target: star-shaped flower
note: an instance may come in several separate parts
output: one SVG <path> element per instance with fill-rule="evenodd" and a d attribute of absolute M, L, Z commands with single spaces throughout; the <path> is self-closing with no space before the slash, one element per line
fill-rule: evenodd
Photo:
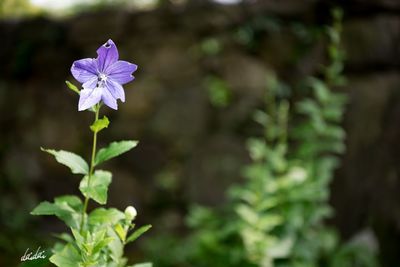
<path fill-rule="evenodd" d="M 125 93 L 122 85 L 123 85 L 135 79 L 131 74 L 136 71 L 137 65 L 125 61 L 119 60 L 119 54 L 116 46 L 112 40 L 110 39 L 97 50 L 98 58 L 87 58 L 75 61 L 72 65 L 71 72 L 75 79 L 82 83 L 83 90 L 80 91 L 80 97 L 78 106 L 78 110 L 80 111 L 88 109 L 101 101 L 111 108 L 117 110 L 117 99 L 119 99 L 123 102 L 125 102 Z"/>

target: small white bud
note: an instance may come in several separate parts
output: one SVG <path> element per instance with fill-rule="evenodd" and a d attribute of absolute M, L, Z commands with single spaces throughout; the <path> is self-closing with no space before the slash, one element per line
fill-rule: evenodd
<path fill-rule="evenodd" d="M 128 206 L 125 210 L 125 215 L 127 220 L 131 221 L 137 216 L 137 212 L 135 208 L 132 206 Z"/>

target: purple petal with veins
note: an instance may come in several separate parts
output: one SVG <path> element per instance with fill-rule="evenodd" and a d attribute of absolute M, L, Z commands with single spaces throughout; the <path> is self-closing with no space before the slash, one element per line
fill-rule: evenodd
<path fill-rule="evenodd" d="M 125 94 L 123 88 L 120 84 L 116 82 L 111 79 L 108 79 L 106 82 L 106 88 L 111 94 L 115 99 L 121 99 L 122 102 L 125 102 Z"/>
<path fill-rule="evenodd" d="M 103 93 L 101 98 L 104 103 L 111 108 L 115 110 L 119 109 L 118 108 L 117 105 L 117 101 L 107 89 L 103 88 Z"/>
<path fill-rule="evenodd" d="M 110 39 L 97 50 L 98 58 L 97 57 L 98 63 L 98 70 L 103 73 L 105 73 L 107 68 L 111 65 L 118 61 L 119 55 L 117 48 L 113 41 Z"/>
<path fill-rule="evenodd" d="M 93 106 L 98 103 L 101 99 L 102 97 L 103 89 L 98 87 L 94 88 L 96 89 L 84 89 L 80 91 L 80 97 L 78 106 L 78 110 L 81 111 L 85 110 Z"/>
<path fill-rule="evenodd" d="M 127 83 L 133 80 L 134 78 L 131 74 L 137 70 L 137 65 L 130 63 L 126 61 L 118 61 L 113 64 L 107 68 L 107 72 L 109 77 L 114 81 L 119 83 L 122 85 Z"/>
<path fill-rule="evenodd" d="M 88 80 L 84 83 L 82 85 L 83 88 L 88 89 L 93 89 L 97 87 L 98 79 L 97 75 L 93 77 Z"/>
<path fill-rule="evenodd" d="M 97 77 L 97 63 L 96 59 L 88 58 L 84 59 L 78 60 L 73 63 L 71 68 L 71 72 L 75 79 L 82 83 L 84 83 L 93 77 Z"/>

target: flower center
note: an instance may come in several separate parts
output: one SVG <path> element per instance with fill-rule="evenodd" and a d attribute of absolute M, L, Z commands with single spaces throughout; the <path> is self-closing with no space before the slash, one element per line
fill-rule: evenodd
<path fill-rule="evenodd" d="M 97 88 L 98 87 L 104 87 L 104 85 L 107 80 L 107 76 L 104 74 L 103 73 L 99 73 L 98 76 Z"/>

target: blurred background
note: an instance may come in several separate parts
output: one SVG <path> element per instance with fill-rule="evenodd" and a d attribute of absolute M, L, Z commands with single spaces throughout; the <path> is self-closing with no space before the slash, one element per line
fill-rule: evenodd
<path fill-rule="evenodd" d="M 349 96 L 344 119 L 347 149 L 331 184 L 330 204 L 335 213 L 326 223 L 337 229 L 342 239 L 347 240 L 362 232 L 368 232 L 368 242 L 379 248 L 379 259 L 383 267 L 400 266 L 400 104 L 400 1 L 396 0 L 209 0 L 0 0 L 0 10 L 0 266 L 16 266 L 27 248 L 51 248 L 51 233 L 65 231 L 64 226 L 54 217 L 33 217 L 29 213 L 40 201 L 49 200 L 60 194 L 78 193 L 79 177 L 71 177 L 68 170 L 40 151 L 40 146 L 73 151 L 88 156 L 91 134 L 87 126 L 93 120 L 90 113 L 77 111 L 77 96 L 65 86 L 65 79 L 78 84 L 71 76 L 70 69 L 73 60 L 96 56 L 95 50 L 110 37 L 118 45 L 121 58 L 137 64 L 136 80 L 125 86 L 127 102 L 119 105 L 119 112 L 103 109 L 111 121 L 110 128 L 100 134 L 100 146 L 113 140 L 136 139 L 141 143 L 133 151 L 111 162 L 106 167 L 114 173 L 108 205 L 122 209 L 133 204 L 139 212 L 138 224 L 151 223 L 154 228 L 126 251 L 132 261 L 154 260 L 158 253 L 149 253 L 147 247 L 165 233 L 179 238 L 191 232 L 184 221 L 192 204 L 218 207 L 226 202 L 226 191 L 229 186 L 242 180 L 241 167 L 251 161 L 244 143 L 254 132 L 251 115 L 262 103 L 267 76 L 274 73 L 290 87 L 303 77 L 316 74 L 325 61 L 325 41 L 319 32 L 331 22 L 330 11 L 335 5 L 343 8 L 343 47 L 346 56 L 344 72 L 348 82 L 339 89 Z"/>

